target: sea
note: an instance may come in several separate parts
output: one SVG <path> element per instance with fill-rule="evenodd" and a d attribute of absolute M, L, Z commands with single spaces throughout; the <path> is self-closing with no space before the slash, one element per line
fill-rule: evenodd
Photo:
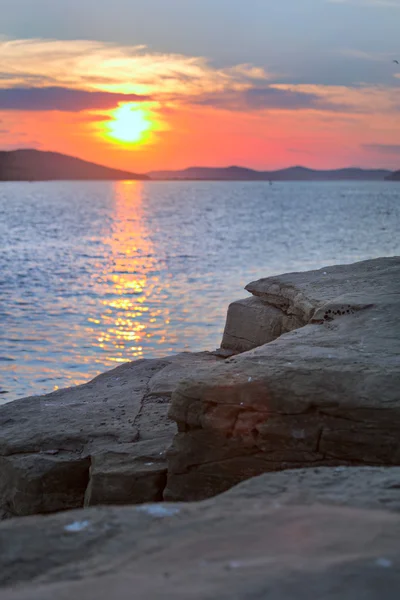
<path fill-rule="evenodd" d="M 229 302 L 247 296 L 244 286 L 251 281 L 283 272 L 301 271 L 377 257 L 400 255 L 400 184 L 393 182 L 306 182 L 299 183 L 233 182 L 1 182 L 0 187 L 0 403 L 31 395 L 37 395 L 88 381 L 99 373 L 128 361 L 165 356 L 183 351 L 213 350 L 219 346 Z"/>

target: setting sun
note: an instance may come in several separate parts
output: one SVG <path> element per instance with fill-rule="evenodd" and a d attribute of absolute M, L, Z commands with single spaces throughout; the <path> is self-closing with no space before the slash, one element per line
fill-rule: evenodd
<path fill-rule="evenodd" d="M 134 103 L 127 103 L 121 105 L 111 113 L 112 119 L 106 124 L 107 137 L 122 143 L 141 143 L 145 138 L 146 133 L 150 132 L 153 127 L 150 112 Z"/>

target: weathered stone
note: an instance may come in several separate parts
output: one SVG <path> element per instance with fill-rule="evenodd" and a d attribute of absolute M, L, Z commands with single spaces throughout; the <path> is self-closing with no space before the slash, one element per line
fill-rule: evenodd
<path fill-rule="evenodd" d="M 166 453 L 171 443 L 171 435 L 137 442 L 130 446 L 120 445 L 98 453 L 92 457 L 89 475 L 89 482 L 85 494 L 85 506 L 104 504 L 122 505 L 127 504 L 138 504 L 144 501 L 161 501 L 167 477 Z"/>
<path fill-rule="evenodd" d="M 22 399 L 0 407 L 0 517 L 45 513 L 82 507 L 85 499 L 87 505 L 133 503 L 160 500 L 166 478 L 166 453 L 177 427 L 168 417 L 168 408 L 172 390 L 180 378 L 184 377 L 200 366 L 210 366 L 221 360 L 209 353 L 192 354 L 184 353 L 167 359 L 139 361 L 128 363 L 98 377 L 87 384 L 53 393 L 45 396 Z"/>
<path fill-rule="evenodd" d="M 400 439 L 398 434 L 400 423 L 400 258 L 386 258 L 310 272 L 284 275 L 251 284 L 248 289 L 286 315 L 305 320 L 308 324 L 259 347 L 229 359 L 207 373 L 199 373 L 179 385 L 173 397 L 170 415 L 178 424 L 178 432 L 169 455 L 168 480 L 164 498 L 170 500 L 198 500 L 223 491 L 242 480 L 265 472 L 304 466 L 333 465 L 400 465 Z M 245 322 L 239 326 L 245 331 Z M 251 316 L 251 329 L 255 323 Z"/>
<path fill-rule="evenodd" d="M 6 521 L 0 524 L 0 580 L 2 600 L 107 600 L 111 598 L 141 600 L 171 598 L 200 600 L 229 599 L 308 600 L 312 598 L 336 600 L 379 600 L 397 600 L 400 594 L 400 468 L 341 468 L 337 469 L 311 469 L 271 474 L 246 482 L 222 496 L 191 504 L 157 504 L 134 507 L 93 508 L 47 516 L 38 516 Z"/>
<path fill-rule="evenodd" d="M 253 297 L 234 302 L 229 306 L 224 334 L 222 339 L 221 348 L 227 350 L 232 350 L 236 352 L 244 352 L 256 347 L 270 342 L 279 337 L 284 333 L 303 326 L 305 323 L 300 320 L 297 316 L 288 315 L 278 308 L 274 306 L 267 304 L 259 298 Z"/>
<path fill-rule="evenodd" d="M 252 297 L 232 302 L 228 309 L 224 334 L 222 339 L 221 348 L 227 350 L 233 350 L 236 352 L 246 352 L 251 349 L 273 341 L 284 333 L 303 326 L 304 324 L 301 320 L 296 317 L 286 315 L 282 310 L 265 303 L 259 298 Z"/>
<path fill-rule="evenodd" d="M 286 470 L 274 473 L 267 473 L 243 482 L 223 494 L 220 498 L 228 499 L 255 500 L 260 499 L 266 502 L 277 502 L 281 505 L 311 505 L 316 503 L 356 507 L 362 509 L 376 509 L 400 512 L 400 467 L 349 467 L 339 466 Z"/>
<path fill-rule="evenodd" d="M 369 307 L 378 294 L 389 294 L 390 277 L 398 275 L 399 267 L 399 257 L 394 257 L 364 261 L 348 265 L 338 265 L 327 267 L 314 271 L 291 273 L 262 279 L 247 285 L 246 290 L 270 305 L 279 308 L 288 315 L 296 315 L 304 324 L 308 323 L 318 309 L 324 306 L 327 308 L 327 318 L 332 318 Z"/>
<path fill-rule="evenodd" d="M 372 306 L 368 296 L 371 290 L 375 297 L 379 287 L 386 286 L 391 268 L 396 269 L 398 258 L 392 258 L 367 261 L 353 265 L 339 265 L 310 272 L 291 273 L 267 278 L 248 284 L 245 289 L 252 293 L 252 297 L 233 302 L 229 307 L 221 348 L 238 352 L 244 352 L 273 341 L 283 334 L 304 326 L 310 322 L 321 322 L 325 320 L 332 320 L 337 316 L 353 313 Z"/>

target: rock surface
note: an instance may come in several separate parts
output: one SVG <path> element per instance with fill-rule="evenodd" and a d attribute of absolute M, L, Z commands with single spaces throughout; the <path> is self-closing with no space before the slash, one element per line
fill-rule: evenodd
<path fill-rule="evenodd" d="M 209 353 L 192 354 L 184 353 L 171 358 L 156 360 L 143 360 L 123 365 L 98 377 L 84 385 L 55 392 L 45 396 L 25 398 L 0 407 L 0 518 L 50 512 L 97 504 L 129 504 L 161 500 L 166 481 L 166 452 L 176 431 L 175 425 L 167 416 L 171 394 L 179 380 L 201 366 L 209 367 L 222 360 Z"/>
<path fill-rule="evenodd" d="M 164 498 L 172 501 L 199 500 L 227 490 L 238 482 L 264 472 L 307 466 L 330 465 L 400 465 L 400 459 L 400 269 L 400 259 L 394 257 L 268 278 L 246 286 L 257 297 L 231 309 L 224 340 L 224 347 L 238 350 L 237 340 L 244 340 L 244 348 L 264 342 L 261 346 L 229 359 L 206 373 L 199 373 L 181 383 L 173 395 L 170 415 L 179 426 L 168 460 L 168 480 Z M 245 336 L 247 313 L 250 321 L 250 335 Z M 278 337 L 279 332 L 294 326 L 294 330 Z M 255 326 L 255 322 L 264 322 L 263 328 Z M 267 315 L 263 321 L 262 312 L 263 305 Z"/>
<path fill-rule="evenodd" d="M 317 271 L 290 273 L 258 280 L 247 285 L 245 289 L 254 296 L 234 302 L 229 306 L 224 334 L 221 347 L 239 352 L 244 352 L 275 340 L 283 334 L 320 320 L 330 320 L 368 308 L 372 305 L 371 294 L 376 298 L 377 293 L 399 293 L 399 285 L 392 288 L 391 275 L 398 276 L 400 267 L 400 258 L 394 257 L 366 261 L 349 265 L 340 265 L 324 268 Z"/>
<path fill-rule="evenodd" d="M 335 468 L 298 470 L 288 473 L 269 474 L 244 483 L 227 493 L 203 502 L 184 505 L 153 504 L 136 507 L 93 508 L 53 515 L 10 520 L 0 524 L 0 580 L 2 600 L 85 600 L 134 599 L 231 600 L 308 600 L 312 598 L 336 600 L 379 600 L 397 600 L 400 594 L 400 514 L 400 468 Z"/>
<path fill-rule="evenodd" d="M 221 348 L 225 350 L 231 350 L 237 353 L 242 353 L 275 340 L 283 334 L 295 329 L 299 328 L 307 324 L 297 316 L 293 315 L 288 315 L 275 306 L 267 303 L 256 297 L 252 297 L 234 302 L 229 306 L 228 311 L 226 324 L 222 341 Z"/>
<path fill-rule="evenodd" d="M 400 465 L 399 427 L 400 423 L 400 259 L 388 258 L 303 273 L 295 273 L 263 279 L 246 287 L 254 296 L 231 305 L 220 353 L 182 354 L 175 357 L 129 363 L 100 376 L 87 384 L 48 395 L 19 400 L 0 407 L 0 518 L 57 511 L 101 504 L 130 504 L 168 500 L 199 500 L 223 492 L 237 483 L 264 472 L 318 465 Z M 238 352 L 244 352 L 226 360 L 222 359 Z"/>

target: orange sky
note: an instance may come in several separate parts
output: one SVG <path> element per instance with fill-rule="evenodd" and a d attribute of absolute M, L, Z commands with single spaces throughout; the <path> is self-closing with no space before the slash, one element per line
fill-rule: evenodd
<path fill-rule="evenodd" d="M 0 42 L 2 69 L 6 74 L 0 82 L 0 148 L 33 147 L 61 152 L 122 169 L 144 172 L 154 169 L 176 169 L 194 165 L 223 166 L 237 164 L 259 168 L 277 168 L 297 164 L 320 168 L 355 166 L 395 168 L 399 166 L 400 120 L 399 86 L 362 85 L 352 87 L 325 85 L 278 85 L 276 76 L 256 66 L 247 64 L 221 69 L 213 68 L 204 58 L 149 52 L 145 47 L 132 47 L 85 41 L 12 40 Z M 150 130 L 141 140 L 130 143 L 105 135 L 108 126 L 115 124 L 115 109 L 125 103 L 123 94 L 139 95 L 138 101 L 132 104 L 133 109 L 142 111 L 150 123 Z M 118 131 L 121 136 L 130 123 L 120 121 Z M 126 101 L 131 103 L 136 97 L 130 96 Z"/>

